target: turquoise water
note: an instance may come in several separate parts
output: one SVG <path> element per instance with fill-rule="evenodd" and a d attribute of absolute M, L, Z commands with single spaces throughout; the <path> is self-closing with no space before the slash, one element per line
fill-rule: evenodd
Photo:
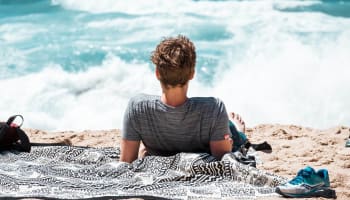
<path fill-rule="evenodd" d="M 337 125 L 350 125 L 350 70 L 349 66 L 350 44 L 350 1 L 279 1 L 275 0 L 257 1 L 192 1 L 188 0 L 172 1 L 151 0 L 147 1 L 95 0 L 0 0 L 0 84 L 3 94 L 0 100 L 0 119 L 5 120 L 9 114 L 20 113 L 25 116 L 25 127 L 38 128 L 48 130 L 67 130 L 120 128 L 124 110 L 129 98 L 138 93 L 147 93 L 160 94 L 159 84 L 154 77 L 153 67 L 149 59 L 150 54 L 158 42 L 165 36 L 188 35 L 196 45 L 198 58 L 196 77 L 191 83 L 189 96 L 215 96 L 223 99 L 228 110 L 239 112 L 250 126 L 262 123 L 280 123 L 297 124 L 319 128 L 326 128 Z"/>

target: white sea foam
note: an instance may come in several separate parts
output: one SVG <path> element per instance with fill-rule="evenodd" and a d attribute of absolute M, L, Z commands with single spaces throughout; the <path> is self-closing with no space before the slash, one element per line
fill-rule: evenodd
<path fill-rule="evenodd" d="M 84 0 L 80 1 L 72 0 L 53 0 L 52 2 L 63 6 L 66 8 L 71 9 L 87 11 L 95 13 L 112 12 L 117 12 L 133 14 L 139 15 L 142 14 L 167 13 L 182 13 L 185 9 L 193 11 L 193 2 L 186 0 L 181 0 L 169 2 L 168 1 L 156 0 L 143 1 L 139 0 L 129 0 L 127 4 L 121 0 L 101 0 L 97 3 L 92 0 Z"/>
<path fill-rule="evenodd" d="M 271 45 L 263 52 L 249 56 L 243 61 L 227 71 L 223 77 L 218 78 L 215 91 L 215 95 L 222 97 L 226 103 L 228 110 L 233 110 L 243 114 L 247 121 L 254 124 L 275 122 L 276 123 L 290 123 L 321 128 L 344 124 L 349 124 L 350 115 L 347 111 L 350 107 L 350 71 L 348 61 L 348 52 L 350 52 L 350 40 L 345 36 L 335 43 L 320 44 L 319 48 L 324 48 L 322 52 L 315 53 L 315 48 L 301 44 L 297 40 L 282 41 L 278 44 Z M 228 92 L 234 90 L 234 94 Z"/>
<path fill-rule="evenodd" d="M 20 42 L 32 37 L 34 35 L 42 31 L 44 31 L 37 28 L 37 27 L 30 24 L 23 23 L 19 23 L 17 24 L 10 24 L 0 25 L 0 41 L 2 41 L 8 43 Z"/>
<path fill-rule="evenodd" d="M 190 83 L 189 96 L 215 96 L 224 100 L 227 110 L 239 112 L 250 126 L 262 123 L 290 123 L 321 128 L 326 128 L 337 125 L 350 125 L 350 72 L 348 60 L 350 49 L 350 18 L 337 18 L 321 12 L 282 12 L 277 10 L 323 3 L 319 1 L 164 1 L 157 0 L 145 1 L 130 1 L 102 0 L 98 2 L 90 0 L 54 0 L 53 4 L 58 4 L 68 9 L 99 13 L 118 12 L 128 14 L 133 17 L 118 17 L 85 13 L 72 16 L 74 23 L 54 24 L 50 27 L 30 22 L 28 34 L 23 36 L 24 30 L 20 29 L 22 22 L 0 25 L 0 43 L 6 46 L 0 50 L 0 84 L 3 94 L 0 100 L 0 121 L 9 115 L 19 113 L 25 115 L 25 127 L 38 128 L 48 130 L 69 130 L 121 128 L 123 113 L 129 98 L 138 93 L 160 94 L 159 84 L 155 78 L 148 56 L 155 44 L 162 36 L 175 35 L 180 33 L 189 35 L 195 42 L 198 52 L 199 63 L 197 67 L 197 77 Z M 101 58 L 103 63 L 92 67 L 88 63 L 83 70 L 69 70 L 72 64 L 82 64 L 95 56 L 94 51 L 108 56 L 95 59 L 97 64 Z M 14 65 L 17 73 L 28 74 L 19 77 L 10 74 L 15 70 L 6 67 Z M 53 46 L 40 43 L 38 39 L 43 37 L 49 43 L 54 42 Z M 39 68 L 38 72 L 25 71 L 30 66 Z M 148 58 L 140 57 L 136 54 L 145 54 Z M 35 34 L 47 31 L 48 34 Z M 31 41 L 31 37 L 36 38 L 35 42 Z M 11 36 L 9 30 L 16 33 Z M 59 22 L 59 17 L 52 22 Z M 208 79 L 200 78 L 209 75 Z M 85 57 L 80 55 L 86 53 Z"/>
<path fill-rule="evenodd" d="M 24 114 L 26 121 L 25 126 L 47 130 L 74 129 L 72 130 L 111 128 L 120 128 L 122 116 L 129 98 L 134 95 L 141 92 L 154 93 L 158 91 L 158 84 L 154 79 L 153 73 L 146 64 L 135 64 L 122 62 L 119 58 L 111 56 L 106 59 L 102 66 L 88 69 L 88 71 L 79 73 L 68 73 L 64 71 L 58 66 L 49 66 L 39 73 L 1 81 L 2 88 L 4 93 L 0 107 L 2 111 L 2 116 L 7 116 L 11 114 L 17 113 Z"/>
<path fill-rule="evenodd" d="M 349 79 L 350 72 L 347 61 L 350 44 L 345 34 L 336 44 L 327 44 L 328 50 L 321 54 L 315 54 L 313 48 L 300 44 L 296 41 L 288 41 L 257 55 L 252 55 L 234 67 L 218 74 L 213 87 L 207 86 L 195 79 L 191 82 L 189 94 L 193 96 L 216 96 L 224 100 L 227 110 L 241 113 L 249 125 L 255 125 L 261 123 L 291 123 L 322 128 L 349 123 L 350 115 L 347 111 L 350 106 Z M 129 98 L 138 93 L 160 94 L 159 84 L 148 64 L 125 63 L 118 58 L 110 55 L 102 65 L 79 73 L 67 73 L 57 66 L 48 67 L 39 73 L 1 81 L 3 94 L 1 108 L 3 117 L 15 113 L 20 113 L 24 115 L 26 120 L 25 126 L 50 130 L 71 129 L 76 130 L 110 128 L 120 128 L 122 124 L 122 116 Z M 341 49 L 336 45 L 343 45 Z M 229 56 L 227 62 L 231 62 Z"/>

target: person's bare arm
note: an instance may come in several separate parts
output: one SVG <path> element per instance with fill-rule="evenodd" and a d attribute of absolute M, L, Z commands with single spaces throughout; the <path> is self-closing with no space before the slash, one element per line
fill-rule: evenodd
<path fill-rule="evenodd" d="M 135 141 L 123 139 L 121 139 L 121 145 L 120 143 L 121 148 L 121 152 L 120 161 L 125 162 L 131 163 L 132 162 L 138 158 L 139 147 L 140 145 L 140 141 Z"/>
<path fill-rule="evenodd" d="M 224 154 L 228 153 L 232 151 L 232 144 L 233 142 L 231 138 L 225 138 L 227 139 L 216 141 L 210 141 L 209 146 L 210 144 L 210 150 L 212 155 L 218 160 L 220 160 Z"/>

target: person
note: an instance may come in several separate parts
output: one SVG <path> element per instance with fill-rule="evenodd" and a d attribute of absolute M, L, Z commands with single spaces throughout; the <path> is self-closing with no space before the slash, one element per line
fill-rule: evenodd
<path fill-rule="evenodd" d="M 239 151 L 241 148 L 243 144 L 244 147 L 246 143 L 247 145 L 248 140 L 247 136 L 245 134 L 245 123 L 240 115 L 237 114 L 233 112 L 232 112 L 228 114 L 230 119 L 229 122 L 229 127 L 232 137 L 233 141 L 234 141 L 232 145 L 232 152 Z"/>
<path fill-rule="evenodd" d="M 179 35 L 179 36 L 166 38 L 159 43 L 151 56 L 151 60 L 155 65 L 155 77 L 160 81 L 161 95 L 154 95 L 140 94 L 130 99 L 124 115 L 122 132 L 120 161 L 127 162 L 131 162 L 137 159 L 139 155 L 139 149 L 142 155 L 170 156 L 180 152 L 204 152 L 209 153 L 219 160 L 226 153 L 231 152 L 232 148 L 232 141 L 230 132 L 228 115 L 224 104 L 220 99 L 212 97 L 194 97 L 188 98 L 187 93 L 190 80 L 192 80 L 195 74 L 196 53 L 194 44 L 185 36 Z M 140 146 L 141 140 L 143 145 Z"/>

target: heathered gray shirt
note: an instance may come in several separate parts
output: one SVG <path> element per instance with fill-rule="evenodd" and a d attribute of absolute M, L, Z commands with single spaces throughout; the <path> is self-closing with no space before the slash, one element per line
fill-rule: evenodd
<path fill-rule="evenodd" d="M 219 99 L 211 97 L 198 97 L 190 98 L 183 104 L 177 107 L 172 107 L 161 102 L 161 97 L 157 96 L 141 94 L 131 99 L 125 112 L 123 126 L 122 135 L 123 139 L 137 141 L 141 140 L 146 147 L 149 154 L 154 155 L 167 156 L 175 154 L 179 152 L 206 152 L 210 154 L 209 141 L 214 141 L 223 140 L 225 134 L 230 134 L 228 122 L 228 118 L 224 103 Z"/>

